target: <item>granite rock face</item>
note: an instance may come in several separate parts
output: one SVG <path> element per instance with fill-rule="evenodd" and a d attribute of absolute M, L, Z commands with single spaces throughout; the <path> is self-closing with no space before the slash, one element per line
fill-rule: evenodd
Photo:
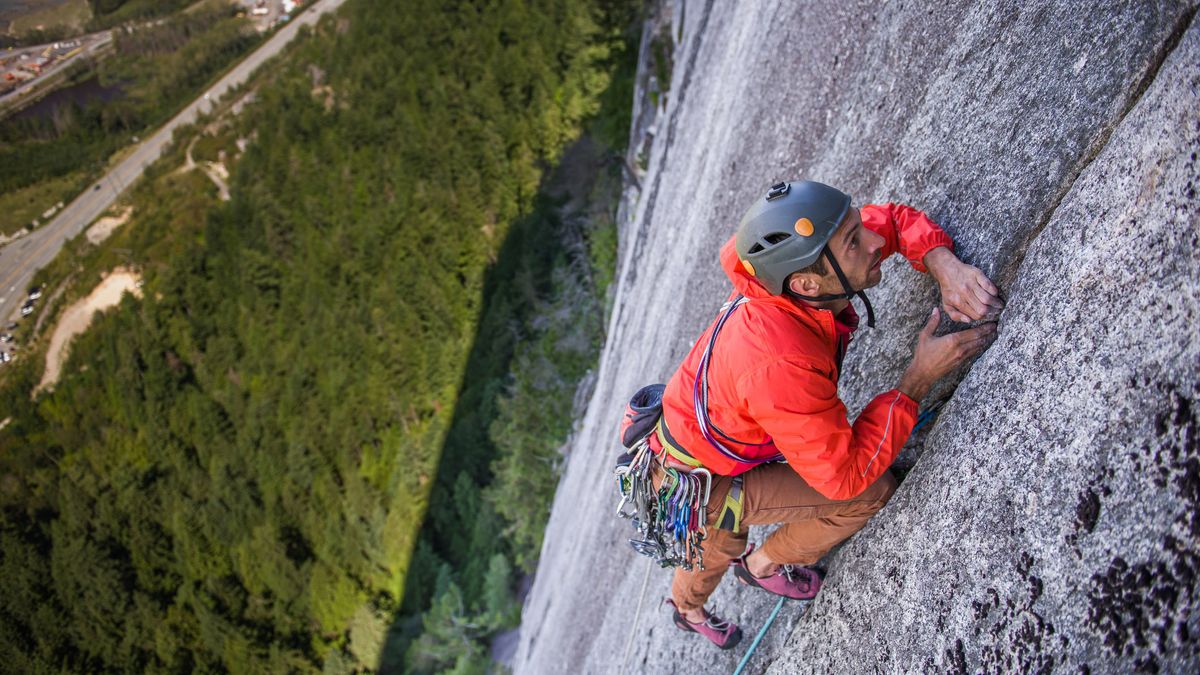
<path fill-rule="evenodd" d="M 648 170 L 627 213 L 617 297 L 596 388 L 560 483 L 534 588 L 525 606 L 516 672 L 732 672 L 745 647 L 724 654 L 674 628 L 661 604 L 671 577 L 628 549 L 625 523 L 610 517 L 616 504 L 609 474 L 623 401 L 642 384 L 666 379 L 729 292 L 715 256 L 749 202 L 777 179 L 809 177 L 842 187 L 861 202 L 904 201 L 928 212 L 955 238 L 960 256 L 988 272 L 1009 298 L 998 341 L 983 357 L 939 387 L 927 401 L 952 396 L 936 424 L 913 441 L 901 461 L 914 466 L 891 504 L 848 544 L 828 557 L 828 585 L 806 615 L 787 605 L 750 663 L 750 672 L 1078 671 L 1197 670 L 1200 618 L 1192 618 L 1200 559 L 1200 457 L 1196 448 L 1200 365 L 1200 208 L 1195 195 L 1200 144 L 1200 41 L 1192 2 L 1146 2 L 1083 9 L 1076 3 L 798 3 L 761 1 L 738 3 L 694 2 L 670 5 L 678 43 L 669 105 L 657 120 Z M 937 291 L 929 279 L 892 260 L 880 287 L 870 293 L 880 325 L 857 335 L 840 384 L 852 412 L 897 381 Z M 737 586 L 730 577 L 712 598 L 719 612 L 754 633 L 771 611 L 774 599 Z"/>
<path fill-rule="evenodd" d="M 1200 662 L 1200 460 L 1200 338 L 1200 204 L 1195 197 L 1200 175 L 1200 28 L 1190 28 L 1144 95 L 1070 189 L 1019 265 L 998 340 L 961 382 L 918 464 L 888 508 L 840 552 L 841 569 L 771 672 L 851 672 L 855 664 L 875 662 L 884 671 L 1033 672 L 1055 670 L 1196 672 Z"/>

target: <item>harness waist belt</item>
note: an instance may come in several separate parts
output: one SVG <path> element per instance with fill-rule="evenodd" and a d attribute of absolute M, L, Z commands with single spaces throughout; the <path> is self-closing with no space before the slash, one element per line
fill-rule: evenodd
<path fill-rule="evenodd" d="M 660 417 L 659 421 L 655 428 L 656 435 L 665 452 L 676 460 L 688 466 L 695 468 L 703 467 L 702 463 L 697 460 L 679 446 L 670 433 L 665 422 L 665 417 Z"/>

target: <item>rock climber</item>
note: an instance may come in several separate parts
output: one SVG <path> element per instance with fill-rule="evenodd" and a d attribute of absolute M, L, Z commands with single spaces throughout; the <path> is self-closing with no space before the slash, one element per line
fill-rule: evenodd
<path fill-rule="evenodd" d="M 918 209 L 894 204 L 853 206 L 850 195 L 812 180 L 776 184 L 747 211 L 735 235 L 720 250 L 720 263 L 735 289 L 720 318 L 707 328 L 668 383 L 663 398 L 663 415 L 655 436 L 669 466 L 682 470 L 702 467 L 713 474 L 707 509 L 707 538 L 703 543 L 703 568 L 677 569 L 671 586 L 675 625 L 686 631 L 699 633 L 723 649 L 732 647 L 741 637 L 740 628 L 703 607 L 729 566 L 740 582 L 793 600 L 814 598 L 823 582 L 814 566 L 831 548 L 851 536 L 885 505 L 898 486 L 889 469 L 913 429 L 920 402 L 935 382 L 994 342 L 997 316 L 1004 306 L 996 287 L 980 269 L 958 260 L 950 237 Z M 849 299 L 860 296 L 874 325 L 873 311 L 863 291 L 880 284 L 884 259 L 901 252 L 916 270 L 930 273 L 939 285 L 945 316 L 977 326 L 942 336 L 934 335 L 944 311 L 935 306 L 919 335 L 911 361 L 895 387 L 875 397 L 851 424 L 837 390 L 844 355 L 860 319 Z M 757 549 L 747 546 L 746 525 L 783 524 Z"/>

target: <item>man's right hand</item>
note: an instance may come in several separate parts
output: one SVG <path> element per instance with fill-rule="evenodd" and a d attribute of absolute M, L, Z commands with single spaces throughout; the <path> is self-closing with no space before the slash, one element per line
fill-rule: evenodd
<path fill-rule="evenodd" d="M 933 336 L 941 320 L 941 311 L 935 307 L 920 335 L 911 363 L 897 388 L 915 401 L 920 401 L 937 380 L 954 370 L 965 361 L 977 355 L 989 346 L 996 339 L 996 323 L 988 323 L 966 330 L 939 337 Z"/>

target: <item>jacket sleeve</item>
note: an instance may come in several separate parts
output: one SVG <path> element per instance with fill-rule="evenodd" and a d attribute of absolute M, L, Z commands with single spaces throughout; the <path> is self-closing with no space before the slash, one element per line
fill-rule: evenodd
<path fill-rule="evenodd" d="M 750 414 L 769 435 L 795 471 L 815 490 L 832 500 L 850 499 L 859 495 L 888 469 L 908 438 L 915 423 L 918 406 L 910 397 L 895 389 L 879 395 L 867 405 L 852 425 L 849 421 L 844 403 L 838 398 L 836 380 L 796 359 L 784 358 L 742 378 L 740 388 Z"/>
<path fill-rule="evenodd" d="M 927 272 L 923 262 L 924 256 L 931 250 L 940 246 L 945 246 L 953 251 L 954 246 L 952 238 L 922 212 L 909 206 L 889 203 L 881 205 L 865 205 L 860 209 L 863 225 L 885 238 L 884 259 L 898 252 L 904 255 L 918 272 Z"/>

